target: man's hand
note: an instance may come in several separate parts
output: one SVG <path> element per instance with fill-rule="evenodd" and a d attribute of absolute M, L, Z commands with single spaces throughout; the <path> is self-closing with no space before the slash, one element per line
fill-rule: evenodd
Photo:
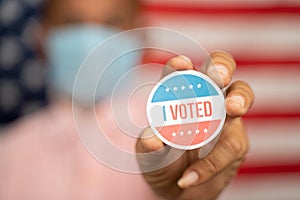
<path fill-rule="evenodd" d="M 244 158 L 248 148 L 248 141 L 242 121 L 241 116 L 245 115 L 252 104 L 254 100 L 254 95 L 248 84 L 242 81 L 236 81 L 230 85 L 231 79 L 236 67 L 235 62 L 231 56 L 224 52 L 214 52 L 209 57 L 204 64 L 202 71 L 204 73 L 214 80 L 221 89 L 229 85 L 229 86 L 226 92 L 226 99 L 225 104 L 227 115 L 223 130 L 217 143 L 210 153 L 205 157 L 201 159 L 198 157 L 199 153 L 199 149 L 182 152 L 182 151 L 165 146 L 154 134 L 150 128 L 146 128 L 141 135 L 141 138 L 137 140 L 136 149 L 137 153 L 142 153 L 137 155 L 141 170 L 150 168 L 155 165 L 158 166 L 174 155 L 182 154 L 179 158 L 165 167 L 152 171 L 143 173 L 145 179 L 155 192 L 162 197 L 168 199 L 195 199 L 204 200 L 215 199 L 235 175 Z M 185 70 L 194 69 L 190 59 L 184 56 L 178 56 L 169 60 L 166 67 L 163 72 L 163 76 L 176 70 Z M 142 156 L 146 154 L 152 154 L 149 156 Z"/>

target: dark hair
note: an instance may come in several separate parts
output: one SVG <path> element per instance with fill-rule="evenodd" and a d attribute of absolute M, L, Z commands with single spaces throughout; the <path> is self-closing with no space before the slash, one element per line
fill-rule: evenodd
<path fill-rule="evenodd" d="M 47 21 L 48 18 L 53 16 L 53 9 L 55 9 L 56 8 L 58 3 L 62 3 L 60 2 L 64 0 L 43 0 L 40 6 L 39 13 L 38 17 L 39 17 L 41 21 Z M 130 0 L 134 6 L 132 8 L 132 13 L 137 13 L 135 14 L 139 15 L 141 10 L 142 4 L 141 0 Z"/>

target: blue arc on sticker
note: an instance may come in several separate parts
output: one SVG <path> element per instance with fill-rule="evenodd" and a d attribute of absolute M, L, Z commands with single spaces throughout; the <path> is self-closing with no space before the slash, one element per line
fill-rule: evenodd
<path fill-rule="evenodd" d="M 209 82 L 202 78 L 198 76 L 187 74 L 180 74 L 169 79 L 164 82 L 159 86 L 154 94 L 151 103 L 157 102 L 168 101 L 182 99 L 186 99 L 200 97 L 215 96 L 219 95 L 216 89 Z"/>

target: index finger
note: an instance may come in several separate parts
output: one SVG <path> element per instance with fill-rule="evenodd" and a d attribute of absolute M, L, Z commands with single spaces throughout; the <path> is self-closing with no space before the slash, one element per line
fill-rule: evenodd
<path fill-rule="evenodd" d="M 186 56 L 180 55 L 175 57 L 174 57 L 169 60 L 164 68 L 162 73 L 162 77 L 163 77 L 175 71 L 180 70 L 190 70 L 195 69 L 190 58 Z"/>
<path fill-rule="evenodd" d="M 229 53 L 222 51 L 214 51 L 216 52 L 211 53 L 207 59 L 205 60 L 202 71 L 207 75 L 221 88 L 223 88 L 227 86 L 230 82 L 232 78 L 232 76 L 236 68 L 236 64 L 233 58 Z"/>

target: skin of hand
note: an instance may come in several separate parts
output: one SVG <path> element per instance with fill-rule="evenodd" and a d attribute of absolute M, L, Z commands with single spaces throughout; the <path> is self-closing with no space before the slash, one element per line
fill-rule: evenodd
<path fill-rule="evenodd" d="M 236 174 L 245 157 L 248 147 L 248 141 L 241 116 L 245 115 L 253 103 L 254 99 L 254 95 L 252 90 L 248 84 L 242 81 L 236 81 L 230 84 L 232 76 L 236 68 L 235 60 L 226 52 L 217 51 L 212 53 L 205 61 L 201 71 L 214 80 L 221 89 L 227 86 L 226 93 L 225 106 L 227 115 L 223 129 L 218 141 L 209 154 L 203 158 L 199 159 L 199 149 L 184 151 L 180 157 L 168 165 L 160 169 L 143 173 L 145 179 L 151 187 L 157 194 L 165 199 L 190 199 L 205 200 L 216 199 L 220 193 L 228 184 Z M 167 146 L 158 139 L 148 126 L 142 133 L 136 144 L 137 157 L 141 170 L 145 169 L 150 166 L 157 165 L 166 160 L 171 153 L 181 151 Z M 163 72 L 164 76 L 176 70 L 184 70 L 195 69 L 190 59 L 184 56 L 178 56 L 169 60 Z M 142 156 L 146 153 L 152 156 Z"/>

